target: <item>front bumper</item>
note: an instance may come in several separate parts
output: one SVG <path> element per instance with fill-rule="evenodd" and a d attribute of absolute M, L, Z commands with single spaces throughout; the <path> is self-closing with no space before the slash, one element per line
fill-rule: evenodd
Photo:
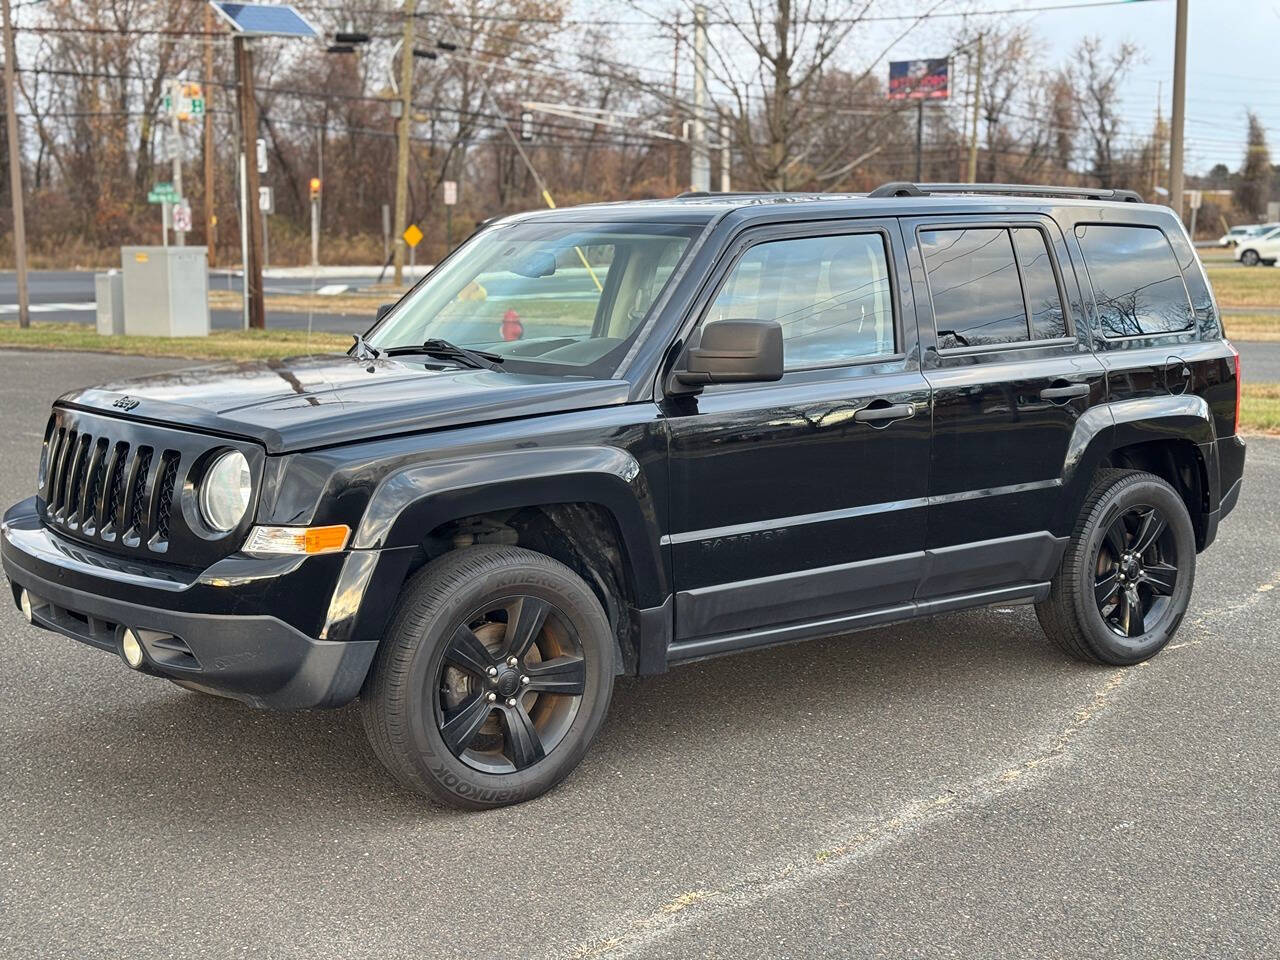
<path fill-rule="evenodd" d="M 263 708 L 287 709 L 340 706 L 357 695 L 376 651 L 377 640 L 320 640 L 283 617 L 262 611 L 286 611 L 296 620 L 298 597 L 325 610 L 343 560 L 338 554 L 322 565 L 311 562 L 327 558 L 275 558 L 259 562 L 222 563 L 199 574 L 155 566 L 146 567 L 75 545 L 40 525 L 33 499 L 18 503 L 5 514 L 0 530 L 0 560 L 17 602 L 24 588 L 30 597 L 34 624 L 104 650 L 118 652 L 124 628 L 131 628 L 140 636 L 146 655 L 143 671 L 179 680 Z"/>

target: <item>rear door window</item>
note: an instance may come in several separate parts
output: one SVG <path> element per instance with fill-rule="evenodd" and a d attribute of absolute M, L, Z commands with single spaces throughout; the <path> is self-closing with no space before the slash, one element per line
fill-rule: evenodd
<path fill-rule="evenodd" d="M 919 236 L 933 308 L 939 348 L 943 350 L 968 347 L 1005 345 L 1066 337 L 1066 321 L 1056 275 L 1043 231 L 1033 226 L 1010 229 L 999 227 L 942 228 L 921 230 Z"/>
<path fill-rule="evenodd" d="M 1172 248 L 1164 234 L 1158 227 L 1102 224 L 1079 224 L 1075 229 L 1095 298 L 1101 330 L 1108 338 L 1180 332 L 1192 328 L 1194 316 L 1186 287 Z"/>
<path fill-rule="evenodd" d="M 1011 230 L 1026 297 L 1032 340 L 1064 338 L 1067 332 L 1063 303 L 1044 232 L 1033 227 L 1019 227 Z"/>

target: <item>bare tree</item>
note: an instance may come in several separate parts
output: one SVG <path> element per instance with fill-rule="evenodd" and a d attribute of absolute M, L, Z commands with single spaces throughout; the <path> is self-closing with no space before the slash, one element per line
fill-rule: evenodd
<path fill-rule="evenodd" d="M 1100 37 L 1094 36 L 1083 39 L 1074 52 L 1074 61 L 1067 71 L 1074 94 L 1078 119 L 1087 133 L 1092 147 L 1092 175 L 1102 187 L 1115 187 L 1117 178 L 1117 140 L 1122 124 L 1118 111 L 1118 89 L 1137 59 L 1138 50 L 1132 43 L 1122 43 L 1107 52 Z"/>

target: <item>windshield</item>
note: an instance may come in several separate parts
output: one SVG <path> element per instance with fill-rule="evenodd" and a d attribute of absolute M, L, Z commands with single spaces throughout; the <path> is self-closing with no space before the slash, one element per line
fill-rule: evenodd
<path fill-rule="evenodd" d="M 640 330 L 649 311 L 699 227 L 669 224 L 588 224 L 549 220 L 497 225 L 480 232 L 414 289 L 370 334 L 367 341 L 377 349 L 420 345 L 433 338 L 501 356 L 504 370 L 602 378 L 612 376 L 627 347 Z"/>

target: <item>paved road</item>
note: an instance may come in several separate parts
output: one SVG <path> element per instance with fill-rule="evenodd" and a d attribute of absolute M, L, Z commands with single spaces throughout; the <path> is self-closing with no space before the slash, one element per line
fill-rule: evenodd
<path fill-rule="evenodd" d="M 11 607 L 0 608 L 0 955 L 7 957 L 673 957 L 1272 957 L 1280 952 L 1280 677 L 1279 440 L 1253 439 L 1242 503 L 1199 566 L 1193 609 L 1174 645 L 1146 666 L 1125 670 L 1078 666 L 1048 649 L 1028 608 L 992 609 L 684 667 L 658 678 L 621 680 L 602 737 L 573 779 L 548 796 L 516 808 L 475 815 L 437 809 L 397 789 L 374 763 L 353 710 L 272 716 L 131 673 L 110 656 L 28 627 Z M 0 501 L 28 495 L 49 399 L 75 384 L 165 367 L 166 362 L 116 357 L 0 353 L 0 396 L 9 428 L 0 435 Z"/>
<path fill-rule="evenodd" d="M 37 320 L 66 323 L 94 323 L 96 316 L 96 298 L 93 271 L 33 271 L 30 275 L 29 295 L 33 313 Z M 376 301 L 372 301 L 368 313 L 343 315 L 272 312 L 269 316 L 270 326 L 288 329 L 306 329 L 309 323 L 313 329 L 344 333 L 364 331 L 372 324 Z M 327 276 L 317 280 L 306 277 L 267 278 L 263 281 L 266 292 L 280 294 L 309 292 L 327 284 L 352 287 L 365 286 L 373 282 L 371 278 L 360 276 Z M 0 272 L 0 317 L 16 315 L 16 275 L 11 271 Z M 240 329 L 243 315 L 237 310 L 213 310 L 211 314 L 211 326 L 215 329 Z M 241 277 L 219 272 L 210 275 L 210 289 L 241 290 Z"/>
<path fill-rule="evenodd" d="M 1235 343 L 1241 354 L 1241 365 L 1244 383 L 1280 383 L 1280 342 L 1240 342 Z"/>
<path fill-rule="evenodd" d="M 33 271 L 30 275 L 30 301 L 37 321 L 94 324 L 96 317 L 96 296 L 93 271 Z M 365 332 L 372 324 L 379 300 L 371 299 L 367 311 L 343 314 L 282 312 L 268 308 L 267 326 L 278 329 L 310 329 L 341 333 Z M 309 293 L 327 287 L 364 288 L 376 281 L 372 276 L 354 275 L 328 275 L 318 278 L 292 276 L 264 278 L 264 288 L 267 294 Z M 587 280 L 584 270 L 574 268 L 559 271 L 542 286 L 544 295 L 568 299 L 582 296 Z M 15 315 L 17 311 L 16 274 L 0 271 L 0 317 Z M 211 310 L 211 328 L 218 330 L 241 329 L 243 322 L 240 310 Z M 242 277 L 218 271 L 209 275 L 210 290 L 241 290 Z M 504 279 L 488 283 L 490 299 L 498 303 L 513 283 Z"/>

